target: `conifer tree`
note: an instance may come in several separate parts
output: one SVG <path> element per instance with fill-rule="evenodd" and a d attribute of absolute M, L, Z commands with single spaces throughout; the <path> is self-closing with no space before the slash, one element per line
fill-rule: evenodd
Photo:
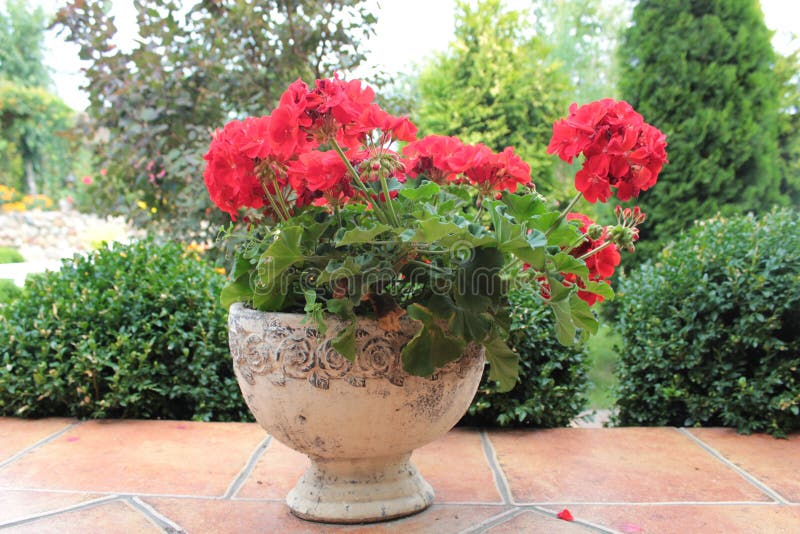
<path fill-rule="evenodd" d="M 773 70 L 775 58 L 758 0 L 641 0 L 634 10 L 632 26 L 626 31 L 620 48 L 622 76 L 620 82 L 621 95 L 651 122 L 668 135 L 670 164 L 662 172 L 657 189 L 642 195 L 638 203 L 649 215 L 649 223 L 642 230 L 642 239 L 651 242 L 644 247 L 646 253 L 671 240 L 694 220 L 708 218 L 718 211 L 727 214 L 750 211 L 763 212 L 772 205 L 785 203 L 787 198 L 781 192 L 778 164 L 778 83 Z"/>

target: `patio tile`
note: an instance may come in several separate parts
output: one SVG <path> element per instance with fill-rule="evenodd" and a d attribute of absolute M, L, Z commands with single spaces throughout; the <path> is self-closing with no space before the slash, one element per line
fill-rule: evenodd
<path fill-rule="evenodd" d="M 566 534 L 596 532 L 593 530 L 575 523 L 562 520 L 531 511 L 526 511 L 501 524 L 495 526 L 485 531 L 486 534 L 515 534 L 527 532 L 545 532 L 549 534 Z"/>
<path fill-rule="evenodd" d="M 479 432 L 474 430 L 454 429 L 442 438 L 415 451 L 412 456 L 412 460 L 422 475 L 434 487 L 436 503 L 459 502 L 502 503 L 502 498 L 497 488 L 493 474 L 486 460 Z"/>
<path fill-rule="evenodd" d="M 714 458 L 688 437 L 671 428 L 638 428 L 576 429 L 572 428 L 541 431 L 497 431 L 489 434 L 501 466 L 506 475 L 515 502 L 558 502 L 562 503 L 708 501 L 768 501 L 768 497 L 719 460 Z"/>
<path fill-rule="evenodd" d="M 734 430 L 719 428 L 697 428 L 688 431 L 705 443 L 709 445 L 729 460 L 749 473 L 791 502 L 800 503 L 800 433 L 793 434 L 786 439 L 777 439 L 765 434 L 759 434 L 747 436 L 737 434 Z"/>
<path fill-rule="evenodd" d="M 76 421 L 74 419 L 60 418 L 52 418 L 32 420 L 9 417 L 0 417 L 0 462 L 4 461 L 25 449 L 63 429 Z"/>
<path fill-rule="evenodd" d="M 669 533 L 700 533 L 741 534 L 760 533 L 767 534 L 796 533 L 800 524 L 800 506 L 771 504 L 757 505 L 686 505 L 599 506 L 574 505 L 568 507 L 576 520 L 582 520 L 626 534 Z"/>
<path fill-rule="evenodd" d="M 121 501 L 114 501 L 89 508 L 72 511 L 15 526 L 12 531 L 16 534 L 82 534 L 96 532 L 101 532 L 105 534 L 122 534 L 159 533 L 163 531 L 136 509 Z"/>
<path fill-rule="evenodd" d="M 499 506 L 479 506 L 435 505 L 422 513 L 403 519 L 380 524 L 348 526 L 314 523 L 301 520 L 293 516 L 284 503 L 235 500 L 213 500 L 146 498 L 145 501 L 160 513 L 189 533 L 210 532 L 217 534 L 251 532 L 310 533 L 341 533 L 424 533 L 435 532 L 439 534 L 455 533 L 478 524 L 504 512 L 507 508 Z"/>
<path fill-rule="evenodd" d="M 0 487 L 26 489 L 56 489 L 93 492 L 168 494 L 222 495 L 263 439 L 263 430 L 255 424 L 233 423 L 208 423 L 161 421 L 91 421 L 75 427 L 55 439 L 0 470 Z"/>
<path fill-rule="evenodd" d="M 253 498 L 283 500 L 290 490 L 294 487 L 310 464 L 310 462 L 306 456 L 289 448 L 273 438 L 266 450 L 256 464 L 250 475 L 235 496 L 237 498 Z"/>
<path fill-rule="evenodd" d="M 27 517 L 37 515 L 90 501 L 102 497 L 97 495 L 83 493 L 67 493 L 32 491 L 16 490 L 0 490 L 0 525 Z"/>

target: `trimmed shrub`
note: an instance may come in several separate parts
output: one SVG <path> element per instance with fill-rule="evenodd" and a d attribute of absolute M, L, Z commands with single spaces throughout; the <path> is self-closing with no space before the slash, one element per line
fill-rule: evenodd
<path fill-rule="evenodd" d="M 0 247 L 0 264 L 21 263 L 25 261 L 24 257 L 19 253 L 16 249 L 8 247 Z"/>
<path fill-rule="evenodd" d="M 619 365 L 618 425 L 729 426 L 745 433 L 766 431 L 778 436 L 800 427 L 800 213 L 783 209 L 757 219 L 751 216 L 726 219 L 719 217 L 699 224 L 682 239 L 666 248 L 653 262 L 648 262 L 621 284 L 622 294 L 619 318 L 624 350 Z"/>
<path fill-rule="evenodd" d="M 20 297 L 22 293 L 22 289 L 15 284 L 13 280 L 9 279 L 0 279 L 0 312 L 2 311 L 3 307 Z"/>
<path fill-rule="evenodd" d="M 150 240 L 127 246 L 116 245 L 64 261 L 61 270 L 28 277 L 23 295 L 6 308 L 0 319 L 0 415 L 41 416 L 156 418 L 208 420 L 246 420 L 250 418 L 234 377 L 227 344 L 226 311 L 217 303 L 224 277 L 179 244 L 157 245 Z"/>
<path fill-rule="evenodd" d="M 586 407 L 587 373 L 587 351 L 585 345 L 577 344 L 567 348 L 557 342 L 554 335 L 554 321 L 552 310 L 544 304 L 538 296 L 528 291 L 518 291 L 509 296 L 514 307 L 509 343 L 520 356 L 520 380 L 514 389 L 506 393 L 498 393 L 495 383 L 488 379 L 488 368 L 484 373 L 478 392 L 467 413 L 458 424 L 495 427 L 565 427 Z"/>

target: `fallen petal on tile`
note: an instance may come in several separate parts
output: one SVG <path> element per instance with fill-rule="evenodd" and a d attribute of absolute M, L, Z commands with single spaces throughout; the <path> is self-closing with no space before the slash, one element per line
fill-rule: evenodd
<path fill-rule="evenodd" d="M 560 512 L 557 515 L 558 518 L 567 521 L 573 521 L 574 519 L 572 515 L 569 510 L 565 508 Z"/>

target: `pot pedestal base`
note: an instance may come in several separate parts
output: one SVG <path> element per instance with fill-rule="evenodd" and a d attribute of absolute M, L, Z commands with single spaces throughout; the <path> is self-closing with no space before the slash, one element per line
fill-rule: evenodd
<path fill-rule="evenodd" d="M 287 496 L 287 504 L 294 515 L 307 520 L 334 523 L 364 523 L 390 520 L 420 512 L 432 504 L 434 496 L 433 490 L 410 462 L 410 453 L 389 457 L 329 460 L 312 457 L 312 464 L 295 487 Z"/>

